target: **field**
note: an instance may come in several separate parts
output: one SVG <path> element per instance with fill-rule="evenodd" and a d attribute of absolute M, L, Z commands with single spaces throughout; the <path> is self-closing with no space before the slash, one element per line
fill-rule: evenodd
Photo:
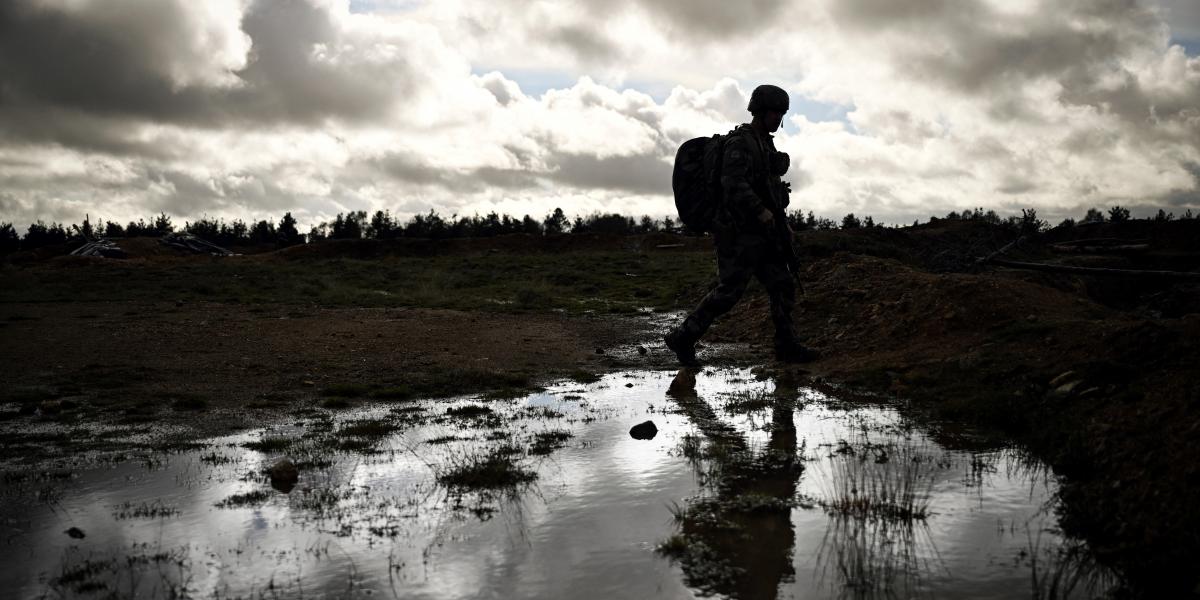
<path fill-rule="evenodd" d="M 172 448 L 192 440 L 284 420 L 301 410 L 351 408 L 373 402 L 457 396 L 471 391 L 506 397 L 562 379 L 585 381 L 618 369 L 666 369 L 674 364 L 660 336 L 706 293 L 714 269 L 708 240 L 655 233 L 647 236 L 513 236 L 474 240 L 337 241 L 223 258 L 177 255 L 146 238 L 124 241 L 133 258 L 122 260 L 57 256 L 52 251 L 12 255 L 0 271 L 0 361 L 6 377 L 0 399 L 6 472 L 17 475 L 78 455 Z M 743 302 L 710 332 L 700 356 L 712 365 L 767 365 L 820 385 L 902 400 L 908 413 L 951 437 L 958 423 L 994 429 L 1049 463 L 1061 479 L 1062 525 L 1088 542 L 1097 559 L 1127 576 L 1134 591 L 1162 584 L 1190 592 L 1197 582 L 1190 563 L 1200 550 L 1200 517 L 1190 506 L 1200 487 L 1200 453 L 1193 441 L 1200 428 L 1200 287 L 1195 281 L 1035 272 L 974 265 L 974 261 L 1016 238 L 1008 229 L 976 222 L 940 221 L 915 228 L 804 232 L 799 239 L 805 289 L 796 315 L 801 334 L 822 352 L 822 359 L 801 369 L 772 364 L 765 297 L 755 284 Z M 1200 267 L 1200 234 L 1191 222 L 1134 222 L 1044 232 L 1004 255 L 1014 259 L 1093 267 L 1194 271 Z M 1093 252 L 1063 252 L 1085 238 L 1111 240 Z M 94 435 L 83 425 L 100 422 L 126 428 L 121 435 Z"/>

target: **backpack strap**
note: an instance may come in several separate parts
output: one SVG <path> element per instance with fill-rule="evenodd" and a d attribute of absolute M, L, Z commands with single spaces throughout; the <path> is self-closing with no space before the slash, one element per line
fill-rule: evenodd
<path fill-rule="evenodd" d="M 710 189 L 716 189 L 716 201 L 718 205 L 723 201 L 724 195 L 723 185 L 721 183 L 721 179 L 723 168 L 723 161 L 726 144 L 733 131 L 725 135 L 718 135 L 718 145 L 712 171 L 709 175 L 709 179 Z"/>

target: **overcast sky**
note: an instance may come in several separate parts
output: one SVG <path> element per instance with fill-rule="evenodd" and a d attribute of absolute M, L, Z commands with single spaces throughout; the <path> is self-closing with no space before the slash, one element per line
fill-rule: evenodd
<path fill-rule="evenodd" d="M 673 212 L 669 180 L 674 150 L 688 138 L 722 132 L 749 118 L 744 106 L 754 85 L 773 82 L 791 92 L 793 109 L 776 144 L 792 155 L 793 204 L 833 218 L 852 212 L 886 222 L 905 222 L 978 206 L 1009 213 L 1031 206 L 1050 219 L 1081 215 L 1088 206 L 1128 205 L 1137 216 L 1159 208 L 1200 211 L 1200 8 L 1198 0 L 573 0 L 3 0 L 0 4 L 0 221 L 98 219 L 128 220 L 164 211 L 180 220 L 208 217 L 276 220 L 289 210 L 306 226 L 348 210 L 482 214 L 492 211 L 540 217 L 557 206 L 574 215 L 605 211 L 662 216 Z"/>

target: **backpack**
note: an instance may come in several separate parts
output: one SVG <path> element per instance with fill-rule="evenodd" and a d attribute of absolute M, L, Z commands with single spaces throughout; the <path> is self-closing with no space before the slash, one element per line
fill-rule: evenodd
<path fill-rule="evenodd" d="M 720 179 L 725 143 L 729 135 L 716 134 L 710 137 L 698 137 L 684 142 L 677 151 L 673 169 L 672 186 L 676 207 L 681 221 L 688 229 L 701 233 L 710 231 L 719 210 L 723 194 Z"/>

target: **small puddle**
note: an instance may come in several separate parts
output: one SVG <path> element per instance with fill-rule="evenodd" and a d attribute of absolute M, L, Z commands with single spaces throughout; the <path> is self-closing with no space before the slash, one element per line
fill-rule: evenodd
<path fill-rule="evenodd" d="M 959 449 L 942 444 L 889 407 L 849 404 L 795 384 L 755 380 L 747 370 L 616 373 L 590 385 L 567 383 L 515 400 L 473 398 L 379 405 L 363 410 L 307 414 L 284 426 L 211 440 L 201 449 L 82 470 L 69 477 L 5 477 L 2 493 L 6 560 L 0 568 L 0 587 L 13 597 L 188 597 L 619 598 L 718 596 L 746 598 L 935 597 L 1018 598 L 1073 591 L 1089 597 L 1105 587 L 1079 544 L 1059 535 L 1051 508 L 1056 485 L 1048 469 L 1008 448 Z M 288 494 L 274 489 L 265 471 L 282 456 L 297 463 L 300 478 Z M 658 430 L 651 440 L 633 439 L 630 428 L 650 419 Z"/>

